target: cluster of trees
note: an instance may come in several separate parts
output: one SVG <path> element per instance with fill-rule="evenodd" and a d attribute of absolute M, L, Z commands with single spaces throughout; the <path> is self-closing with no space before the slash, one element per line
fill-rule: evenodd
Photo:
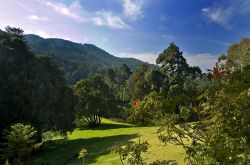
<path fill-rule="evenodd" d="M 75 115 L 74 108 L 76 100 L 72 89 L 67 85 L 63 71 L 59 69 L 49 57 L 45 56 L 36 57 L 33 53 L 30 52 L 23 38 L 23 31 L 19 29 L 7 27 L 5 32 L 0 30 L 0 64 L 1 68 L 0 73 L 0 121 L 1 119 L 0 127 L 1 133 L 3 129 L 8 128 L 11 124 L 19 122 L 33 124 L 39 131 L 50 130 L 69 130 L 73 128 L 73 122 Z"/>
<path fill-rule="evenodd" d="M 50 130 L 59 130 L 65 132 L 74 129 L 75 109 L 76 97 L 72 89 L 68 86 L 64 76 L 64 72 L 56 66 L 49 56 L 44 56 L 36 57 L 29 49 L 24 39 L 23 31 L 18 28 L 7 27 L 5 31 L 0 31 L 0 64 L 1 68 L 0 73 L 0 130 L 1 133 L 0 138 L 0 143 L 8 141 L 9 137 L 4 135 L 5 130 L 11 129 L 13 124 L 20 123 L 31 125 L 37 130 L 36 141 L 41 141 L 42 132 Z M 20 140 L 16 146 L 16 147 L 24 145 L 26 143 L 20 139 L 21 132 L 16 136 L 12 137 Z M 7 154 L 9 159 L 12 160 L 16 158 L 20 160 L 22 156 L 18 156 L 15 154 Z M 0 152 L 1 155 L 12 150 L 5 149 Z M 16 143 L 14 139 L 10 139 L 10 142 Z M 17 129 L 16 132 L 21 131 Z M 18 151 L 20 148 L 16 148 Z"/>
<path fill-rule="evenodd" d="M 137 99 L 128 111 L 128 121 L 139 124 L 156 124 L 160 126 L 159 131 L 159 139 L 164 143 L 169 143 L 183 147 L 186 152 L 187 164 L 250 164 L 250 126 L 249 128 L 250 111 L 250 39 L 242 39 L 239 44 L 234 44 L 230 46 L 227 53 L 219 57 L 215 67 L 206 74 L 202 74 L 199 68 L 188 66 L 179 49 L 176 45 L 172 44 L 156 59 L 160 69 L 152 71 L 158 76 L 153 76 L 157 83 L 151 80 L 151 87 L 147 81 L 147 77 L 148 73 L 145 68 L 141 68 L 134 72 L 128 81 L 132 81 L 134 87 L 132 100 Z M 129 144 L 125 146 L 119 145 L 114 147 L 116 152 L 120 155 L 121 161 L 128 159 L 129 164 L 137 164 L 133 162 L 136 161 L 145 165 L 140 153 L 147 152 L 147 143 Z M 165 162 L 155 161 L 154 164 L 176 164 L 170 160 Z M 134 146 L 137 146 L 135 150 Z"/>
<path fill-rule="evenodd" d="M 126 110 L 127 121 L 130 122 L 140 124 L 148 124 L 153 122 L 152 118 L 155 114 L 157 120 L 159 114 L 172 113 L 180 114 L 180 105 L 195 105 L 195 98 L 200 92 L 203 81 L 205 75 L 202 75 L 202 72 L 199 67 L 192 67 L 188 65 L 186 61 L 178 47 L 172 42 L 169 47 L 160 54 L 156 61 L 160 66 L 157 68 L 149 68 L 142 66 L 133 72 L 133 73 L 127 82 L 129 92 L 132 97 L 132 102 L 139 102 L 140 105 L 136 106 L 132 106 L 131 108 Z"/>

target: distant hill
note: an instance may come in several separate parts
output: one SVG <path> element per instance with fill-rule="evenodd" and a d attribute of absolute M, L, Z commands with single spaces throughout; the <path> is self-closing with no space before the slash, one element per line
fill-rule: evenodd
<path fill-rule="evenodd" d="M 128 65 L 132 70 L 143 64 L 152 65 L 133 58 L 122 58 L 116 57 L 99 48 L 94 45 L 90 44 L 84 44 L 76 43 L 69 41 L 61 39 L 56 39 L 52 38 L 46 39 L 36 35 L 30 34 L 25 36 L 25 38 L 32 52 L 33 52 L 37 55 L 42 55 L 46 54 L 52 57 L 55 62 L 59 67 L 63 68 L 66 74 L 66 78 L 70 84 L 73 84 L 79 80 L 85 78 L 90 74 L 100 73 L 101 75 L 105 70 L 106 68 L 111 67 L 113 68 L 121 66 L 124 64 Z"/>

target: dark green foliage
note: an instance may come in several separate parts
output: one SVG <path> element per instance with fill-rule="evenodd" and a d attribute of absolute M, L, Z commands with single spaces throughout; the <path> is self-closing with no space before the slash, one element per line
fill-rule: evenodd
<path fill-rule="evenodd" d="M 150 87 L 151 91 L 160 92 L 160 90 L 163 84 L 164 76 L 159 70 L 155 69 L 149 69 L 146 74 L 145 77 L 145 78 L 148 83 Z"/>
<path fill-rule="evenodd" d="M 22 29 L 13 27 L 7 26 L 5 29 L 6 32 L 14 36 L 22 38 L 24 34 L 24 31 Z"/>
<path fill-rule="evenodd" d="M 12 125 L 9 131 L 5 130 L 4 134 L 4 138 L 7 142 L 3 143 L 4 148 L 3 153 L 1 156 L 2 161 L 3 160 L 7 160 L 5 159 L 11 160 L 11 163 L 20 165 L 26 162 L 30 159 L 31 154 L 39 145 L 40 144 L 36 144 L 35 135 L 37 131 L 31 126 L 29 125 L 24 125 L 20 123 L 19 123 Z"/>
<path fill-rule="evenodd" d="M 183 56 L 182 53 L 177 46 L 173 43 L 171 43 L 170 46 L 161 53 L 157 59 L 157 63 L 160 64 L 160 68 L 162 73 L 164 76 L 163 84 L 161 88 L 161 91 L 166 97 L 167 98 L 172 100 L 172 103 L 175 107 L 175 113 L 178 114 L 180 113 L 180 106 L 194 106 L 198 103 L 195 101 L 197 96 L 199 95 L 201 91 L 198 87 L 200 81 L 202 76 L 202 73 L 199 67 L 191 67 L 187 64 L 186 60 Z"/>
<path fill-rule="evenodd" d="M 121 67 L 113 69 L 109 68 L 106 70 L 103 77 L 104 77 L 104 81 L 111 89 L 114 94 L 117 101 L 118 106 L 119 104 L 120 109 L 121 110 L 117 111 L 117 114 L 113 114 L 114 116 L 115 117 L 122 118 L 123 114 L 124 107 L 127 107 L 129 102 L 130 102 L 131 97 L 129 94 L 128 89 L 126 85 L 126 83 L 132 73 L 130 69 L 127 65 L 123 64 Z"/>
<path fill-rule="evenodd" d="M 142 65 L 137 69 L 136 69 L 130 77 L 128 81 L 127 80 L 127 85 L 129 93 L 133 99 L 143 99 L 144 96 L 150 92 L 150 87 L 146 80 L 145 76 L 147 71 L 148 71 L 148 67 L 146 65 Z"/>
<path fill-rule="evenodd" d="M 0 74 L 0 129 L 2 134 L 2 130 L 7 128 L 14 123 L 20 122 L 32 124 L 34 126 L 38 129 L 39 133 L 44 130 L 63 130 L 65 131 L 73 128 L 73 121 L 75 116 L 74 107 L 74 102 L 75 98 L 71 89 L 66 84 L 64 74 L 52 61 L 49 57 L 45 56 L 37 58 L 27 48 L 26 44 L 23 40 L 22 36 L 19 36 L 19 32 L 12 33 L 10 27 L 9 29 L 10 33 L 0 31 L 0 65 L 1 67 Z M 13 31 L 17 31 L 14 28 Z"/>
<path fill-rule="evenodd" d="M 169 47 L 162 52 L 158 57 L 156 61 L 160 66 L 161 68 L 161 72 L 166 75 L 164 76 L 166 77 L 164 83 L 165 87 L 164 91 L 166 92 L 170 92 L 174 94 L 179 91 L 180 91 L 184 88 L 185 84 L 189 82 L 189 81 L 200 77 L 202 73 L 199 67 L 190 67 L 187 63 L 185 58 L 183 56 L 181 51 L 180 53 L 178 46 L 177 46 L 173 43 L 171 43 Z"/>
<path fill-rule="evenodd" d="M 100 76 L 96 75 L 84 80 L 79 81 L 74 87 L 75 94 L 78 96 L 78 101 L 77 112 L 78 118 L 80 118 L 84 117 L 87 121 L 89 126 L 92 127 L 99 125 L 101 121 L 101 117 L 106 116 L 110 117 L 111 115 L 112 117 L 112 111 L 116 110 L 117 109 L 115 103 L 114 97 L 110 89 L 103 81 Z"/>
<path fill-rule="evenodd" d="M 137 100 L 141 101 L 140 106 L 131 108 L 126 110 L 127 121 L 131 123 L 144 124 L 152 124 L 152 121 L 155 120 L 156 113 L 158 113 L 158 117 L 167 114 L 171 113 L 180 114 L 180 106 L 196 106 L 197 103 L 196 98 L 200 93 L 207 85 L 203 83 L 205 87 L 201 87 L 202 79 L 202 73 L 199 67 L 191 67 L 187 64 L 186 59 L 182 56 L 182 52 L 180 52 L 178 47 L 172 42 L 169 47 L 161 53 L 157 59 L 157 63 L 160 64 L 160 71 L 156 68 L 149 68 L 143 65 L 139 69 L 135 70 L 127 82 L 128 91 L 132 98 L 132 102 Z M 196 120 L 195 116 L 191 115 L 189 120 Z M 208 81 L 207 79 L 204 81 Z"/>
<path fill-rule="evenodd" d="M 111 67 L 111 68 L 120 67 L 124 64 L 128 65 L 130 69 L 135 69 L 140 65 L 144 63 L 144 62 L 131 58 L 120 58 L 116 57 L 93 45 L 89 44 L 80 44 L 71 42 L 66 40 L 58 39 L 44 39 L 38 36 L 34 35 L 26 35 L 25 38 L 32 51 L 37 55 L 42 54 L 50 54 L 57 65 L 65 70 L 66 75 L 67 79 L 70 84 L 74 84 L 78 81 L 82 79 L 86 78 L 91 74 L 93 75 L 97 73 L 102 74 L 105 72 L 105 69 Z"/>

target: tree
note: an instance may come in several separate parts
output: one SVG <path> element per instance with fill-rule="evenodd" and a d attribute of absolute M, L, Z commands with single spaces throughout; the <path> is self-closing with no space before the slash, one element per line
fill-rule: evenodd
<path fill-rule="evenodd" d="M 37 132 L 32 126 L 28 125 L 24 125 L 20 123 L 18 123 L 13 125 L 12 125 L 9 131 L 5 130 L 5 135 L 4 137 L 6 141 L 4 144 L 5 147 L 2 156 L 4 160 L 8 159 L 9 160 L 13 160 L 12 162 L 14 163 L 21 164 L 27 161 L 33 151 L 38 144 L 36 144 L 35 136 Z"/>
<path fill-rule="evenodd" d="M 232 44 L 228 49 L 227 54 L 223 56 L 227 56 L 223 59 L 226 59 L 225 67 L 229 70 L 234 70 L 241 69 L 248 65 L 250 65 L 250 39 L 248 38 L 243 38 L 245 39 L 241 39 L 240 43 L 236 44 Z"/>
<path fill-rule="evenodd" d="M 175 85 L 177 84 L 182 87 L 187 81 L 194 79 L 201 76 L 203 74 L 202 73 L 199 67 L 191 67 L 187 64 L 186 59 L 182 56 L 183 52 L 180 51 L 178 46 L 177 46 L 173 43 L 171 43 L 169 47 L 162 52 L 158 57 L 156 61 L 156 63 L 160 65 L 162 74 L 165 74 L 169 84 L 165 84 L 170 87 L 171 85 Z"/>
<path fill-rule="evenodd" d="M 24 31 L 22 29 L 13 27 L 7 26 L 5 29 L 6 32 L 12 35 L 16 36 L 23 37 L 24 33 Z"/>
<path fill-rule="evenodd" d="M 179 114 L 180 112 L 180 107 L 183 106 L 193 106 L 196 104 L 195 101 L 195 97 L 197 97 L 199 93 L 198 89 L 197 91 L 198 85 L 198 81 L 201 77 L 202 76 L 202 72 L 199 67 L 193 66 L 195 67 L 190 67 L 187 63 L 185 58 L 184 58 L 182 54 L 183 54 L 179 49 L 179 47 L 173 43 L 171 43 L 169 47 L 162 52 L 158 57 L 156 61 L 160 66 L 160 70 L 162 74 L 164 77 L 161 88 L 160 92 L 164 94 L 167 99 L 171 99 L 173 101 L 173 105 L 175 105 L 175 113 Z"/>
<path fill-rule="evenodd" d="M 116 106 L 114 103 L 114 97 L 110 89 L 104 82 L 99 75 L 95 75 L 88 78 L 89 79 L 82 80 L 76 83 L 74 87 L 75 94 L 78 96 L 78 116 L 80 117 L 84 117 L 87 121 L 89 126 L 92 127 L 99 125 L 101 121 L 101 117 L 106 116 L 111 113 L 112 113 L 113 110 L 116 110 Z"/>
<path fill-rule="evenodd" d="M 130 94 L 133 98 L 134 99 L 143 99 L 144 96 L 149 93 L 150 89 L 150 88 L 145 78 L 145 75 L 148 69 L 149 68 L 145 65 L 141 65 L 138 69 L 134 71 L 127 82 L 127 86 Z"/>
<path fill-rule="evenodd" d="M 156 63 L 160 65 L 163 72 L 164 72 L 171 75 L 175 73 L 173 72 L 179 72 L 187 68 L 188 67 L 188 63 L 187 65 L 186 60 L 182 55 L 183 52 L 181 52 L 179 51 L 179 47 L 174 44 L 175 43 L 170 43 L 170 46 L 161 53 L 156 60 Z"/>

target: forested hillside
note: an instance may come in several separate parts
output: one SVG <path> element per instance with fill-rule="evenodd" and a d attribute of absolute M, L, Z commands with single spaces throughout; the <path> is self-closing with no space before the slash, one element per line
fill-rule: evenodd
<path fill-rule="evenodd" d="M 132 58 L 119 58 L 114 56 L 99 48 L 94 45 L 90 44 L 84 44 L 76 43 L 69 41 L 61 39 L 45 39 L 40 37 L 36 35 L 31 34 L 25 36 L 25 38 L 32 52 L 33 52 L 37 55 L 46 54 L 52 57 L 52 58 L 59 67 L 63 68 L 66 74 L 66 78 L 70 84 L 73 84 L 79 80 L 86 78 L 90 75 L 96 73 L 103 74 L 105 70 L 109 67 L 116 68 L 114 67 L 119 67 L 125 64 L 133 70 L 142 64 L 147 64 L 139 60 Z"/>

